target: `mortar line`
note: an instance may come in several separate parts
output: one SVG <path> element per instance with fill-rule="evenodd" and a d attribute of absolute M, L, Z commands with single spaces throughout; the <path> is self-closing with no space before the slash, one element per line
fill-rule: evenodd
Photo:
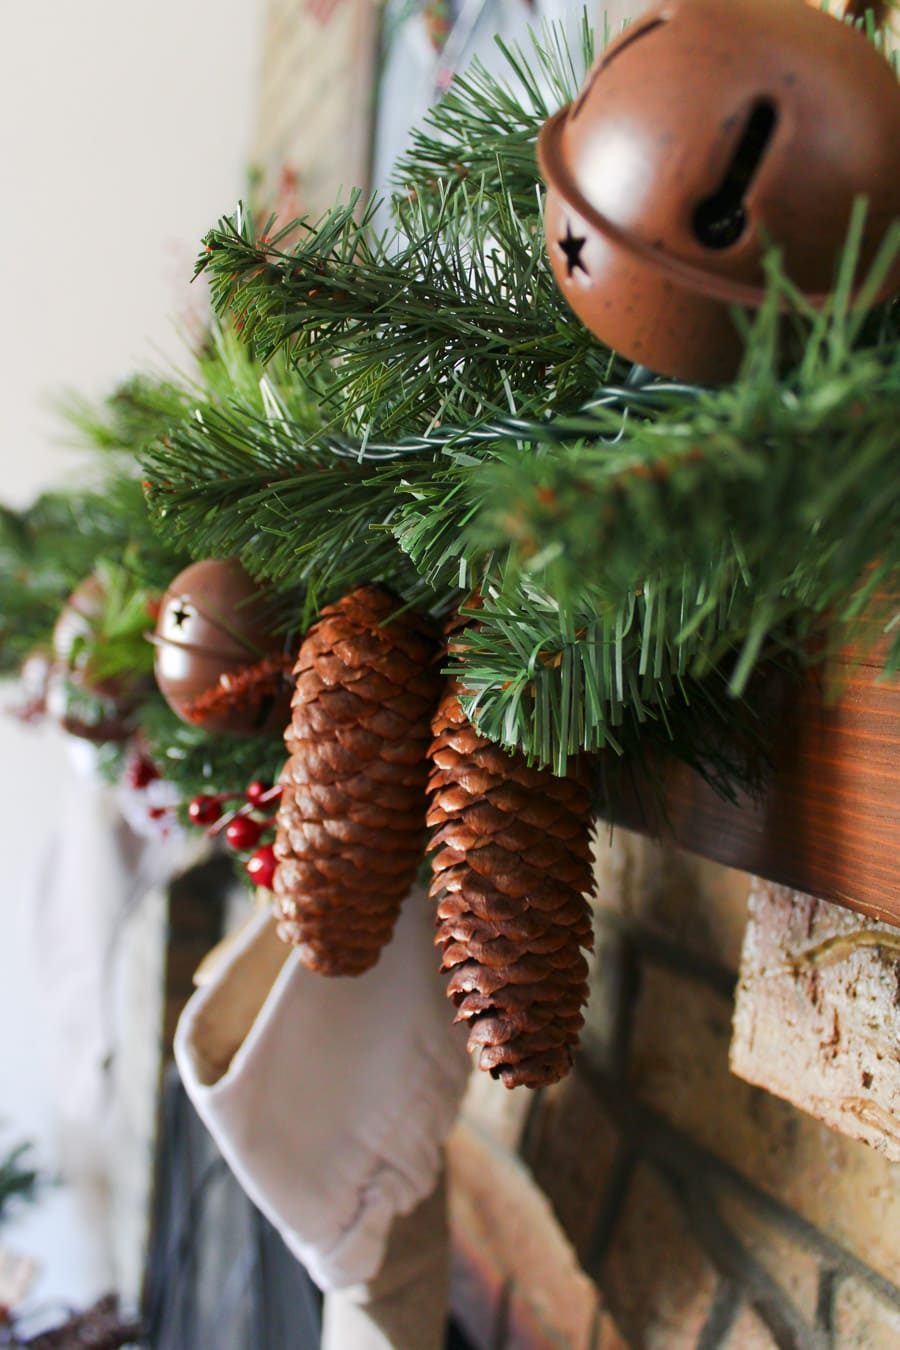
<path fill-rule="evenodd" d="M 509 1328 L 510 1309 L 512 1292 L 512 1282 L 508 1277 L 503 1283 L 498 1301 L 496 1315 L 489 1350 L 504 1350 Z"/>
<path fill-rule="evenodd" d="M 534 1090 L 528 1105 L 516 1151 L 520 1159 L 533 1170 L 533 1166 L 536 1159 L 536 1145 L 538 1132 L 545 1107 L 545 1089 L 540 1087 Z"/>
<path fill-rule="evenodd" d="M 836 1298 L 841 1279 L 840 1271 L 833 1267 L 825 1266 L 819 1271 L 819 1280 L 817 1293 L 816 1322 L 828 1338 L 829 1347 L 833 1344 L 835 1328 L 835 1308 Z"/>
<path fill-rule="evenodd" d="M 706 1318 L 695 1345 L 695 1350 L 716 1350 L 725 1345 L 734 1323 L 744 1303 L 737 1284 L 729 1277 L 725 1276 L 720 1279 Z"/>
<path fill-rule="evenodd" d="M 620 1215 L 623 1211 L 638 1158 L 631 1145 L 623 1141 L 619 1146 L 611 1167 L 600 1210 L 593 1226 L 585 1255 L 584 1265 L 588 1274 L 600 1285 L 600 1269 L 615 1232 Z"/>
<path fill-rule="evenodd" d="M 779 1350 L 827 1350 L 827 1342 L 818 1329 L 809 1326 L 787 1292 L 750 1252 L 720 1214 L 702 1175 L 691 1175 L 669 1164 L 655 1160 L 655 1167 L 668 1185 L 690 1223 L 690 1231 L 715 1267 L 738 1288 L 766 1325 Z"/>
<path fill-rule="evenodd" d="M 726 998 L 733 999 L 738 978 L 735 972 L 713 959 L 683 947 L 670 939 L 651 931 L 639 923 L 608 911 L 600 911 L 594 915 L 597 923 L 625 936 L 637 951 L 653 963 L 704 983 Z"/>
<path fill-rule="evenodd" d="M 733 1166 L 701 1147 L 650 1108 L 623 1093 L 621 1083 L 608 1081 L 579 1061 L 578 1069 L 593 1088 L 636 1152 L 674 1166 L 679 1171 L 690 1170 L 711 1175 L 738 1192 L 759 1212 L 778 1223 L 804 1245 L 822 1255 L 843 1274 L 855 1274 L 895 1307 L 900 1309 L 900 1289 L 848 1249 L 819 1229 L 790 1206 L 759 1188 Z"/>

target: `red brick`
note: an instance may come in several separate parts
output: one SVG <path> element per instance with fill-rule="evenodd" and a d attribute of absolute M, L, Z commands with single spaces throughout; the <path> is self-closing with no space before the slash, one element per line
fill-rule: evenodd
<path fill-rule="evenodd" d="M 599 1277 L 611 1313 L 627 1341 L 647 1350 L 693 1350 L 707 1317 L 719 1283 L 718 1272 L 692 1236 L 687 1223 L 669 1188 L 645 1165 L 638 1168 L 631 1183 L 626 1203 Z"/>
<path fill-rule="evenodd" d="M 636 1094 L 703 1148 L 730 1164 L 762 1189 L 785 1203 L 896 1284 L 900 1278 L 900 1170 L 859 1142 L 839 1136 L 785 1102 L 743 1082 L 729 1072 L 728 1053 L 731 1003 L 712 989 L 688 977 L 646 963 L 634 1019 L 630 1081 Z"/>
<path fill-rule="evenodd" d="M 900 1161 L 900 1003 L 897 998 L 900 976 L 900 934 L 894 929 L 836 906 L 767 882 L 755 881 L 751 895 L 751 918 L 744 945 L 731 1055 L 732 1069 L 742 1077 L 786 1099 L 842 1133 L 863 1140 L 895 1162 Z"/>
<path fill-rule="evenodd" d="M 777 1283 L 805 1319 L 812 1325 L 816 1316 L 821 1271 L 820 1258 L 814 1250 L 799 1241 L 781 1225 L 771 1218 L 765 1217 L 730 1191 L 723 1189 L 717 1196 L 716 1205 L 721 1217 L 747 1251 Z"/>
<path fill-rule="evenodd" d="M 513 1290 L 509 1301 L 506 1332 L 501 1344 L 503 1350 L 568 1350 L 568 1343 L 552 1327 L 545 1324 L 525 1294 L 521 1291 Z M 585 1350 L 589 1350 L 588 1342 L 585 1342 Z"/>
<path fill-rule="evenodd" d="M 475 1350 L 494 1350 L 502 1321 L 505 1316 L 506 1290 L 506 1274 L 497 1262 L 491 1246 L 482 1231 L 470 1199 L 454 1191 L 451 1197 L 453 1212 L 450 1284 L 450 1308 Z"/>
<path fill-rule="evenodd" d="M 631 1350 L 627 1342 L 610 1314 L 601 1312 L 595 1332 L 592 1350 Z"/>
<path fill-rule="evenodd" d="M 570 1350 L 569 1342 L 560 1339 L 558 1334 L 541 1323 L 535 1316 L 534 1310 L 525 1298 L 514 1295 L 510 1303 L 506 1337 L 502 1343 L 502 1350 Z M 611 1316 L 599 1310 L 589 1343 L 589 1350 L 630 1350 Z"/>
<path fill-rule="evenodd" d="M 608 830 L 600 830 L 595 846 L 595 906 L 600 914 L 606 911 L 736 973 L 747 916 L 748 876 L 676 848 L 650 840 L 619 827 L 610 834 Z"/>
<path fill-rule="evenodd" d="M 900 1344 L 900 1308 L 887 1302 L 872 1288 L 856 1278 L 850 1277 L 842 1282 L 838 1288 L 835 1301 L 835 1343 L 843 1350 L 895 1350 Z"/>
<path fill-rule="evenodd" d="M 456 1128 L 449 1143 L 450 1211 L 454 1245 L 464 1253 L 477 1252 L 477 1262 L 469 1259 L 467 1268 L 481 1271 L 476 1284 L 492 1293 L 477 1316 L 496 1326 L 497 1291 L 508 1291 L 510 1313 L 516 1306 L 518 1323 L 558 1339 L 546 1342 L 550 1347 L 558 1343 L 567 1350 L 589 1350 L 598 1310 L 599 1292 L 579 1266 L 574 1252 L 556 1221 L 546 1198 L 540 1193 L 522 1164 L 464 1123 Z M 454 1301 L 453 1310 L 466 1327 L 479 1320 Z"/>
<path fill-rule="evenodd" d="M 723 1345 L 730 1350 L 778 1350 L 778 1346 L 766 1324 L 751 1307 L 745 1306 L 738 1314 Z"/>
<path fill-rule="evenodd" d="M 496 1143 L 513 1152 L 518 1151 L 532 1099 L 532 1094 L 526 1091 L 509 1091 L 503 1084 L 492 1079 L 488 1073 L 474 1071 L 470 1077 L 462 1107 L 462 1116 L 468 1123 L 489 1136 Z"/>
<path fill-rule="evenodd" d="M 544 1094 L 540 1115 L 533 1129 L 532 1141 L 527 1160 L 536 1182 L 547 1196 L 562 1227 L 582 1259 L 586 1256 L 599 1213 L 602 1207 L 612 1166 L 620 1146 L 619 1135 L 592 1089 L 576 1072 Z"/>
<path fill-rule="evenodd" d="M 626 966 L 623 956 L 627 939 L 621 930 L 595 918 L 594 950 L 589 959 L 589 1000 L 584 1012 L 585 1022 L 580 1039 L 580 1055 L 585 1062 L 601 1073 L 606 1071 L 618 1061 L 622 1027 L 620 1011 L 623 999 L 623 979 L 626 975 Z"/>

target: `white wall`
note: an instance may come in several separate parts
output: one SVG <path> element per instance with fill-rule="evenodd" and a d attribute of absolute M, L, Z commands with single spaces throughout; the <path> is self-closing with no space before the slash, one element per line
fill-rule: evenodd
<path fill-rule="evenodd" d="M 0 428 L 0 497 L 21 505 L 42 487 L 75 474 L 73 454 L 52 445 L 59 431 L 45 400 L 66 386 L 97 395 L 138 365 L 182 352 L 170 315 L 195 302 L 186 285 L 201 235 L 241 194 L 253 121 L 255 67 L 262 0 L 157 0 L 151 5 L 118 0 L 30 0 L 5 7 L 0 58 L 0 168 L 3 208 L 0 214 L 0 378 L 4 390 Z M 0 718 L 0 1127 L 0 1150 L 15 1135 L 35 1137 L 43 1164 L 54 1166 L 48 1033 L 28 937 L 34 877 L 59 815 L 71 772 L 62 739 Z M 41 1256 L 46 1272 L 37 1296 L 84 1302 L 101 1288 L 106 1277 L 99 1249 L 70 1192 L 56 1192 L 3 1240 Z M 0 704 L 8 703 L 9 691 L 0 687 Z"/>

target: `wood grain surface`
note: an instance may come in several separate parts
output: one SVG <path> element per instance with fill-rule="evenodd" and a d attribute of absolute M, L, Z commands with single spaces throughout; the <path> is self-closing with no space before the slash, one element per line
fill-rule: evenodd
<path fill-rule="evenodd" d="M 625 789 L 613 815 L 616 822 L 669 840 L 696 853 L 900 926 L 900 884 L 897 863 L 900 834 L 900 681 L 881 679 L 878 664 L 838 661 L 824 671 L 810 671 L 798 692 L 787 699 L 774 700 L 770 715 L 779 720 L 773 766 L 760 796 L 741 795 L 734 804 L 723 799 L 695 771 L 671 760 L 659 766 L 663 784 L 662 798 L 645 777 L 633 770 L 624 775 Z"/>

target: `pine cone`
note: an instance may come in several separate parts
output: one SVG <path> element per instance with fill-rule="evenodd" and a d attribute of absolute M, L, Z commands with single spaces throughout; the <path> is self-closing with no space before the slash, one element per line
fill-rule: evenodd
<path fill-rule="evenodd" d="M 302 643 L 294 672 L 296 679 L 291 725 L 284 736 L 290 757 L 280 777 L 283 790 L 277 817 L 275 891 L 280 937 L 300 947 L 305 965 L 326 975 L 361 974 L 375 964 L 381 949 L 390 939 L 401 903 L 413 882 L 424 851 L 427 763 L 430 721 L 440 690 L 437 637 L 424 617 L 408 612 L 396 615 L 398 600 L 380 587 L 362 587 L 325 609 Z"/>
<path fill-rule="evenodd" d="M 428 824 L 435 828 L 432 893 L 438 900 L 438 945 L 442 953 L 442 970 L 450 972 L 448 994 L 457 1007 L 457 1019 L 469 1024 L 469 1049 L 478 1052 L 478 1065 L 509 1086 L 537 1087 L 557 1081 L 568 1071 L 583 1019 L 580 1011 L 587 998 L 587 964 L 581 950 L 592 946 L 590 910 L 585 894 L 591 887 L 589 795 L 582 780 L 556 777 L 546 770 L 529 766 L 521 754 L 508 754 L 477 734 L 463 711 L 452 683 L 434 716 Z"/>

